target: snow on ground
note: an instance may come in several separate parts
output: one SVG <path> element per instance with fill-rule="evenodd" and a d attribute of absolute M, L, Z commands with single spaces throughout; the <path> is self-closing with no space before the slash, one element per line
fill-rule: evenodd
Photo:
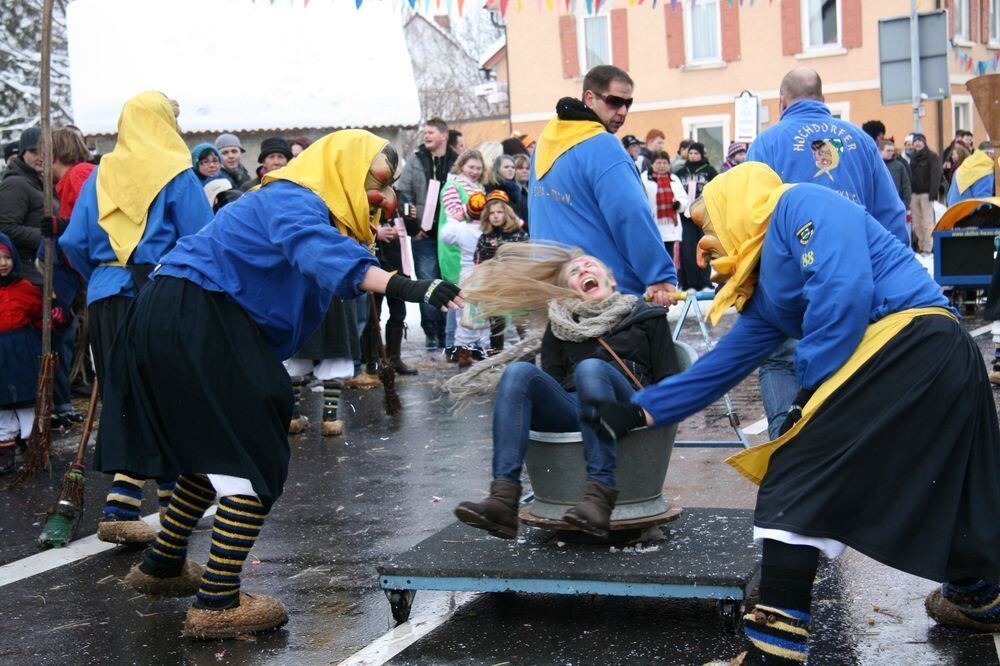
<path fill-rule="evenodd" d="M 66 8 L 73 107 L 76 124 L 86 133 L 114 133 L 122 102 L 141 91 L 156 89 L 179 101 L 182 111 L 180 120 L 184 131 L 208 131 L 324 127 L 371 127 L 418 124 L 420 113 L 416 86 L 397 10 L 389 3 L 366 3 L 358 10 L 353 2 L 275 3 L 232 0 L 75 0 Z"/>

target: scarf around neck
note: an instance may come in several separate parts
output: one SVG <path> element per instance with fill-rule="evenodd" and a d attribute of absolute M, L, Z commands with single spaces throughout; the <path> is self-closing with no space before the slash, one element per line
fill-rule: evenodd
<path fill-rule="evenodd" d="M 606 335 L 617 327 L 631 312 L 638 300 L 636 296 L 615 292 L 605 300 L 597 301 L 572 298 L 551 300 L 548 307 L 549 324 L 553 334 L 559 340 L 570 342 L 581 342 Z"/>

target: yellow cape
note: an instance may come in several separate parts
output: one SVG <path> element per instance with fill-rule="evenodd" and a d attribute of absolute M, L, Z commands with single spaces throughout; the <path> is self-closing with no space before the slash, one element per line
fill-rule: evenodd
<path fill-rule="evenodd" d="M 133 97 L 124 104 L 118 123 L 118 137 L 114 150 L 102 158 L 96 181 L 99 217 L 98 224 L 108 235 L 111 246 L 120 264 L 125 265 L 144 234 L 149 208 L 155 198 L 174 177 L 191 166 L 190 152 L 179 135 L 172 104 L 161 92 L 147 91 Z"/>
<path fill-rule="evenodd" d="M 338 230 L 367 246 L 374 242 L 370 209 L 365 188 L 365 181 L 372 162 L 388 141 L 364 130 L 342 130 L 322 137 L 302 152 L 286 166 L 265 175 L 262 180 L 262 187 L 277 180 L 285 180 L 294 182 L 314 192 L 324 201 L 332 215 Z"/>
<path fill-rule="evenodd" d="M 727 255 L 716 259 L 711 264 L 718 273 L 732 275 L 717 293 L 708 312 L 714 326 L 725 311 L 734 304 L 740 311 L 752 294 L 757 280 L 757 271 L 764 237 L 773 211 L 782 195 L 794 185 L 782 183 L 778 175 L 767 165 L 757 162 L 745 162 L 718 176 L 705 186 L 703 196 L 711 223 Z"/>
<path fill-rule="evenodd" d="M 536 178 L 541 179 L 561 155 L 576 145 L 594 136 L 601 134 L 606 131 L 605 127 L 596 121 L 564 121 L 557 117 L 552 119 L 544 129 L 536 146 L 534 157 Z"/>
<path fill-rule="evenodd" d="M 983 151 L 977 150 L 964 160 L 955 173 L 955 177 L 958 187 L 960 193 L 963 193 L 977 181 L 987 175 L 993 173 L 994 165 L 992 158 Z"/>

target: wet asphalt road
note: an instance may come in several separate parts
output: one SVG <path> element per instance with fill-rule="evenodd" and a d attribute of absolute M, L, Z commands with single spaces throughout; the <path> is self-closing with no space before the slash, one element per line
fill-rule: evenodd
<path fill-rule="evenodd" d="M 478 405 L 456 417 L 436 395 L 434 382 L 454 372 L 454 367 L 421 351 L 420 333 L 407 342 L 406 354 L 422 374 L 397 382 L 406 410 L 395 419 L 381 412 L 381 391 L 346 391 L 341 413 L 347 424 L 344 437 L 323 439 L 318 433 L 320 395 L 309 391 L 304 412 L 313 417 L 314 428 L 292 439 L 291 469 L 285 492 L 271 515 L 244 571 L 244 589 L 276 595 L 289 607 L 290 623 L 277 633 L 245 641 L 193 642 L 179 637 L 187 600 L 146 601 L 120 583 L 140 554 L 119 547 L 0 588 L 4 631 L 0 633 L 0 663 L 191 664 L 336 664 L 395 626 L 374 568 L 454 522 L 450 510 L 459 500 L 480 498 L 489 484 L 490 411 Z M 739 642 L 722 628 L 713 603 L 620 598 L 500 594 L 472 595 L 421 591 L 415 597 L 412 614 L 414 621 L 460 603 L 454 617 L 395 656 L 391 664 L 694 664 L 734 655 Z M 994 636 L 941 629 L 925 618 L 921 602 L 934 583 L 901 574 L 851 551 L 822 567 L 815 591 L 812 664 L 998 664 Z M 665 490 L 666 497 L 687 507 L 752 508 L 754 488 L 722 462 L 730 450 L 691 448 L 674 450 Z M 0 514 L 0 563 L 9 563 L 36 553 L 35 541 L 79 433 L 71 431 L 57 441 L 53 478 L 38 479 L 4 496 Z M 728 439 L 731 435 L 721 402 L 682 424 L 678 439 Z M 78 535 L 92 534 L 108 480 L 92 472 L 88 474 L 86 511 Z M 744 426 L 763 417 L 755 376 L 732 393 Z M 192 538 L 190 553 L 201 562 L 207 558 L 209 520 Z M 687 325 L 682 338 L 705 350 L 694 325 Z M 155 512 L 154 491 L 149 487 L 143 514 Z M 971 331 L 984 323 L 971 318 L 964 323 Z M 986 354 L 989 335 L 977 339 Z"/>

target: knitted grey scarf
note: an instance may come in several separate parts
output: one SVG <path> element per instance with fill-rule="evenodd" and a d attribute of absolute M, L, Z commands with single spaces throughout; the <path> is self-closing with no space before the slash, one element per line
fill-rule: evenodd
<path fill-rule="evenodd" d="M 609 333 L 629 315 L 638 297 L 615 292 L 607 299 L 600 301 L 590 301 L 572 298 L 550 301 L 548 309 L 549 324 L 556 338 L 564 341 L 579 342 L 600 337 Z M 524 338 L 515 345 L 511 345 L 498 355 L 487 358 L 443 382 L 439 387 L 453 399 L 452 412 L 460 412 L 470 405 L 488 402 L 495 392 L 506 366 L 515 361 L 522 360 L 532 361 L 541 348 L 542 335 L 531 329 Z"/>

